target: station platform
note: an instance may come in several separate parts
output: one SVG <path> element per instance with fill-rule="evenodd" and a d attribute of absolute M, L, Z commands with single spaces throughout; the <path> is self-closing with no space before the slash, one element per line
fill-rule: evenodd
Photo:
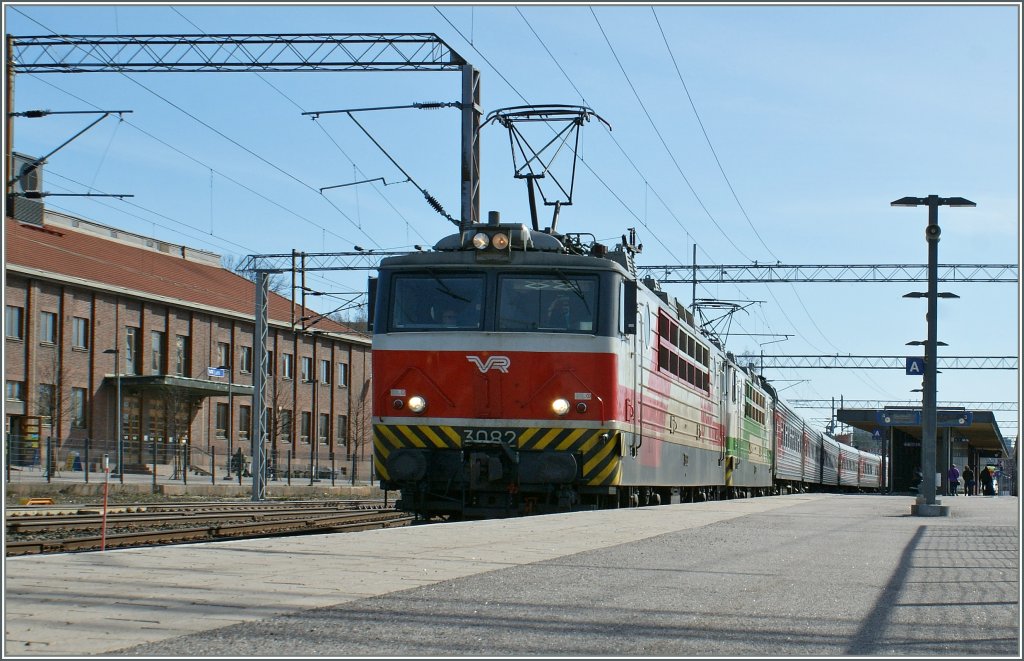
<path fill-rule="evenodd" d="M 306 536 L 5 559 L 5 656 L 259 656 L 263 657 L 418 656 L 966 656 L 1020 658 L 1020 509 L 1017 497 L 943 497 L 948 517 L 911 517 L 912 496 L 806 494 L 762 498 L 418 526 L 360 533 Z"/>

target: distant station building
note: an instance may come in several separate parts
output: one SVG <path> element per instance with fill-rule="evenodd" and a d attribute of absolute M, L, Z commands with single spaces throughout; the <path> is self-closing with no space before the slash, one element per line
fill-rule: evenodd
<path fill-rule="evenodd" d="M 937 494 L 949 493 L 946 472 L 951 463 L 961 468 L 970 464 L 976 471 L 979 467 L 990 466 L 998 473 L 1001 494 L 1016 493 L 1017 475 L 1016 445 L 1003 436 L 992 411 L 940 407 L 937 411 L 936 450 Z M 922 427 L 921 422 L 922 409 L 918 407 L 887 407 L 883 409 L 838 409 L 837 420 L 870 434 L 877 443 L 886 465 L 885 469 L 892 492 L 910 492 L 915 484 L 915 475 L 921 466 Z"/>
<path fill-rule="evenodd" d="M 68 467 L 86 461 L 95 470 L 104 454 L 117 462 L 117 392 L 120 396 L 122 453 L 125 473 L 151 471 L 154 464 L 225 478 L 229 467 L 247 469 L 251 459 L 250 440 L 255 428 L 251 396 L 253 390 L 255 283 L 223 267 L 215 254 L 142 236 L 24 203 L 37 201 L 15 197 L 5 219 L 5 390 L 4 415 L 8 457 L 14 468 L 39 462 L 43 456 Z M 370 420 L 370 337 L 325 317 L 303 332 L 299 319 L 320 316 L 273 292 L 268 303 L 267 459 L 276 473 L 291 465 L 293 471 L 321 477 L 330 469 L 340 478 L 369 479 L 372 450 Z M 243 452 L 229 465 L 228 455 Z"/>

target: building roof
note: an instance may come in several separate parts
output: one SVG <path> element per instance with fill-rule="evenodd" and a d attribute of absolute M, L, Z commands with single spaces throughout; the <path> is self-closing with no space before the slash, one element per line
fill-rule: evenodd
<path fill-rule="evenodd" d="M 153 248 L 99 235 L 94 231 L 83 231 L 70 224 L 47 222 L 42 226 L 21 222 L 7 216 L 5 220 L 5 268 L 10 272 L 63 281 L 143 299 L 157 299 L 186 308 L 200 308 L 211 312 L 254 319 L 255 287 L 253 282 L 227 269 L 211 264 L 210 255 L 156 241 Z M 271 291 L 268 297 L 268 321 L 273 324 L 291 326 L 292 302 Z M 354 342 L 369 342 L 365 334 L 325 318 L 315 324 L 315 329 L 325 333 L 346 335 Z M 294 306 L 296 320 L 304 316 L 301 307 Z M 111 230 L 111 236 L 117 236 L 117 230 Z M 307 309 L 306 315 L 317 313 Z"/>

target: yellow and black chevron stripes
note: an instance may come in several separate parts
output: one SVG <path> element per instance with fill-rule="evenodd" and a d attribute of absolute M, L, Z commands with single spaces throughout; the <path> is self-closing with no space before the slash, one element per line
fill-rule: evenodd
<path fill-rule="evenodd" d="M 584 483 L 592 486 L 620 484 L 621 479 L 621 462 L 619 454 L 616 450 L 618 441 L 617 434 L 613 430 L 570 428 L 527 428 L 520 435 L 518 441 L 520 451 L 550 451 L 573 452 L 580 454 L 583 462 L 582 473 Z"/>
<path fill-rule="evenodd" d="M 618 450 L 618 433 L 608 429 L 550 428 L 533 427 L 516 429 L 517 446 L 520 452 L 542 451 L 571 452 L 581 455 L 583 483 L 590 485 L 618 485 L 621 480 L 621 459 Z M 442 425 L 388 425 L 376 424 L 374 428 L 374 461 L 377 474 L 384 479 L 388 479 L 385 463 L 390 453 L 399 449 L 462 449 L 462 440 L 456 428 Z"/>
<path fill-rule="evenodd" d="M 404 448 L 427 449 L 461 449 L 461 439 L 452 427 L 432 425 L 385 425 L 375 424 L 374 429 L 374 462 L 376 473 L 384 479 L 389 478 L 386 468 L 386 460 L 392 451 Z"/>

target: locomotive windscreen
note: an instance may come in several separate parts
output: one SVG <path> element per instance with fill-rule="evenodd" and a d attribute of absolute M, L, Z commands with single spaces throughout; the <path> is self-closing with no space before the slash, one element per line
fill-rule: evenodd
<path fill-rule="evenodd" d="M 453 329 L 480 330 L 483 324 L 485 281 L 483 274 L 464 274 L 450 275 L 428 274 L 403 274 L 394 276 L 393 285 L 391 325 L 393 330 L 436 330 Z"/>
<path fill-rule="evenodd" d="M 596 276 L 564 275 L 523 275 L 503 274 L 498 279 L 498 300 L 499 304 L 498 331 L 527 331 L 591 333 L 596 329 L 596 317 L 598 306 L 598 280 Z"/>
<path fill-rule="evenodd" d="M 599 279 L 596 274 L 536 273 L 396 273 L 391 280 L 390 303 L 390 331 L 429 331 L 440 330 L 566 333 L 595 333 L 598 327 Z"/>

